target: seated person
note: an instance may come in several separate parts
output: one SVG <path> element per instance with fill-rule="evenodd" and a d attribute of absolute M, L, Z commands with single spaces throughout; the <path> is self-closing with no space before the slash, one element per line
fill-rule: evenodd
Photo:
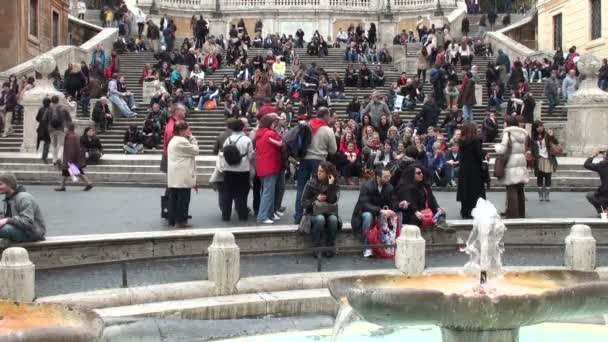
<path fill-rule="evenodd" d="M 144 148 L 149 149 L 155 149 L 160 144 L 160 140 L 161 132 L 157 125 L 151 120 L 147 119 L 144 123 L 143 133 L 142 137 L 143 143 Z"/>
<path fill-rule="evenodd" d="M 383 87 L 385 84 L 385 76 L 384 71 L 382 65 L 378 65 L 374 71 L 373 74 L 373 87 Z"/>
<path fill-rule="evenodd" d="M 446 163 L 445 161 L 446 169 L 446 176 L 447 184 L 453 187 L 456 186 L 456 182 L 455 182 L 458 178 L 460 163 L 461 154 L 460 153 L 460 142 L 454 142 L 450 147 L 448 152 L 446 154 Z"/>
<path fill-rule="evenodd" d="M 341 152 L 344 159 L 344 163 L 341 174 L 347 181 L 351 185 L 356 185 L 355 179 L 356 181 L 360 175 L 361 167 L 359 160 L 359 152 L 354 141 L 349 141 L 351 142 L 346 143 L 346 151 Z"/>
<path fill-rule="evenodd" d="M 273 74 L 274 78 L 278 80 L 278 79 L 282 80 L 285 79 L 286 75 L 285 76 L 286 70 L 286 64 L 281 60 L 281 56 L 277 56 L 275 61 L 272 65 Z"/>
<path fill-rule="evenodd" d="M 362 235 L 363 244 L 367 244 L 367 230 L 380 215 L 387 217 L 393 217 L 396 213 L 391 209 L 402 205 L 407 208 L 408 203 L 402 203 L 398 204 L 393 201 L 393 186 L 390 184 L 391 174 L 389 169 L 385 167 L 377 167 L 374 172 L 375 176 L 364 184 L 361 188 L 357 202 L 351 218 L 351 225 L 354 233 Z M 364 250 L 364 257 L 371 257 L 373 252 L 369 249 Z"/>
<path fill-rule="evenodd" d="M 606 208 L 608 208 L 608 154 L 606 149 L 601 150 L 596 148 L 592 151 L 592 155 L 585 161 L 584 166 L 587 169 L 598 173 L 600 177 L 601 183 L 600 187 L 595 191 L 587 193 L 586 196 L 587 200 L 593 205 L 599 216 L 602 212 L 606 212 Z M 598 163 L 593 163 L 593 159 L 599 156 L 600 154 L 604 154 L 603 160 Z"/>
<path fill-rule="evenodd" d="M 107 98 L 105 97 L 101 97 L 94 107 L 92 115 L 92 119 L 100 128 L 101 132 L 104 132 L 112 127 L 114 117 L 110 111 Z"/>
<path fill-rule="evenodd" d="M 338 176 L 335 166 L 329 162 L 325 161 L 319 164 L 317 172 L 317 177 L 312 177 L 305 186 L 302 197 L 302 205 L 307 215 L 311 215 L 311 237 L 313 241 L 313 247 L 319 247 L 323 246 L 330 247 L 334 247 L 339 224 L 338 209 L 338 203 L 340 188 L 338 184 Z M 323 252 L 324 257 L 331 257 L 335 255 L 334 251 Z M 320 253 L 315 251 L 313 254 L 317 258 Z"/>
<path fill-rule="evenodd" d="M 214 100 L 215 101 L 219 96 L 219 90 L 215 85 L 213 81 L 209 81 L 199 94 L 200 98 L 197 106 L 194 110 L 202 111 L 205 103 L 210 100 Z"/>
<path fill-rule="evenodd" d="M 379 51 L 378 56 L 379 54 L 379 62 L 382 63 L 391 63 L 392 61 L 392 56 L 391 56 L 386 44 L 384 44 L 383 48 Z"/>
<path fill-rule="evenodd" d="M 450 82 L 449 82 L 444 91 L 445 96 L 447 101 L 448 109 L 457 110 L 458 108 L 458 99 L 460 94 L 458 88 L 459 87 L 456 87 L 454 83 Z"/>
<path fill-rule="evenodd" d="M 358 87 L 361 88 L 367 88 L 372 86 L 372 79 L 370 71 L 367 67 L 365 63 L 362 63 L 360 69 L 359 68 L 358 80 L 359 82 Z"/>
<path fill-rule="evenodd" d="M 345 83 L 347 87 L 356 87 L 358 83 L 358 75 L 352 64 L 349 64 L 346 69 L 344 79 L 345 79 Z"/>
<path fill-rule="evenodd" d="M 0 175 L 0 193 L 5 194 L 5 200 L 4 211 L 0 220 L 0 239 L 5 239 L 11 242 L 30 242 L 45 240 L 46 226 L 40 208 L 31 194 L 25 191 L 25 188 L 18 184 L 15 175 L 10 172 L 5 172 Z"/>
<path fill-rule="evenodd" d="M 200 65 L 198 64 L 194 64 L 194 67 L 190 74 L 190 76 L 191 78 L 196 76 L 198 80 L 204 80 L 205 76 L 205 72 L 200 69 Z"/>
<path fill-rule="evenodd" d="M 136 154 L 143 153 L 144 147 L 143 148 L 142 133 L 136 125 L 131 125 L 126 131 L 124 135 L 123 142 L 123 147 L 125 154 Z"/>
<path fill-rule="evenodd" d="M 97 162 L 103 155 L 103 148 L 100 139 L 95 135 L 95 131 L 92 127 L 88 127 L 84 129 L 84 133 L 81 138 L 81 145 L 85 153 L 85 157 L 87 164 L 91 162 Z"/>

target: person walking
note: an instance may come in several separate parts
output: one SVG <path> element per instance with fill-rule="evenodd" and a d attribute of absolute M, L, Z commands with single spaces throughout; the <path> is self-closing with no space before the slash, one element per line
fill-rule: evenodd
<path fill-rule="evenodd" d="M 534 172 L 537 179 L 537 184 L 540 201 L 550 201 L 551 177 L 556 170 L 558 165 L 556 156 L 561 153 L 561 147 L 557 139 L 554 135 L 553 130 L 545 130 L 543 122 L 538 120 L 533 123 L 531 130 L 532 148 L 532 153 L 534 157 Z"/>
<path fill-rule="evenodd" d="M 223 184 L 219 189 L 222 193 L 219 198 L 223 221 L 230 221 L 233 203 L 240 221 L 246 221 L 248 217 L 248 209 L 247 204 L 248 194 L 250 190 L 250 167 L 253 156 L 253 144 L 251 140 L 244 132 L 245 125 L 242 120 L 232 118 L 227 121 L 227 127 L 230 134 L 222 143 L 223 156 L 225 160 L 223 176 Z M 235 156 L 239 157 L 231 162 L 227 161 Z M 231 148 L 236 148 L 235 151 L 229 152 Z M 232 153 L 231 157 L 228 156 Z"/>
<path fill-rule="evenodd" d="M 84 191 L 90 191 L 93 187 L 91 182 L 85 174 L 83 169 L 86 167 L 86 163 L 85 152 L 81 145 L 81 138 L 75 131 L 75 125 L 71 122 L 67 124 L 67 133 L 66 131 L 63 152 L 62 178 L 60 186 L 54 190 L 60 192 L 67 191 L 65 186 L 67 181 L 70 176 L 74 179 L 82 179 L 86 184 Z"/>
<path fill-rule="evenodd" d="M 46 228 L 40 207 L 32 195 L 26 191 L 24 187 L 18 184 L 17 180 L 14 174 L 10 172 L 5 172 L 0 174 L 0 193 L 5 195 L 4 202 L 5 202 L 4 209 L 0 223 L 0 239 L 5 239 L 11 242 L 31 242 L 45 240 Z"/>
<path fill-rule="evenodd" d="M 167 147 L 167 177 L 168 199 L 168 221 L 169 225 L 179 229 L 188 228 L 192 227 L 188 223 L 188 216 L 191 193 L 191 189 L 196 187 L 196 163 L 195 158 L 199 152 L 199 147 L 196 138 L 192 135 L 192 130 L 185 121 L 177 121 L 173 128 L 173 136 Z"/>
<path fill-rule="evenodd" d="M 549 115 L 552 115 L 555 108 L 559 103 L 559 96 L 560 82 L 557 77 L 557 70 L 552 70 L 550 75 L 545 82 L 544 93 L 547 98 L 549 107 L 548 110 Z"/>
<path fill-rule="evenodd" d="M 303 213 L 302 200 L 302 196 L 305 186 L 322 161 L 326 160 L 327 156 L 337 153 L 337 146 L 334 133 L 330 126 L 335 119 L 335 115 L 330 112 L 328 108 L 321 106 L 317 112 L 317 117 L 313 119 L 309 122 L 312 133 L 312 137 L 305 156 L 300 162 L 297 177 L 297 189 L 294 218 L 295 224 L 299 224 L 302 218 Z"/>
<path fill-rule="evenodd" d="M 58 96 L 53 96 L 51 99 L 51 103 L 48 111 L 47 111 L 49 127 L 48 128 L 50 139 L 50 150 L 52 157 L 53 164 L 59 167 L 62 165 L 61 159 L 64 154 L 65 128 L 67 124 L 71 123 L 72 121 L 69 111 L 64 106 L 60 104 Z"/>
<path fill-rule="evenodd" d="M 36 121 L 38 122 L 37 133 L 37 144 L 36 149 L 38 152 L 41 143 L 43 143 L 42 160 L 46 165 L 48 162 L 48 157 L 50 140 L 49 129 L 49 124 L 48 122 L 49 116 L 48 112 L 51 104 L 51 99 L 47 97 L 43 99 L 43 106 L 39 110 L 36 116 Z"/>
<path fill-rule="evenodd" d="M 477 133 L 477 125 L 471 121 L 463 125 L 461 129 L 461 137 L 459 142 L 461 147 L 458 180 L 457 199 L 461 204 L 461 209 L 460 214 L 463 219 L 472 219 L 471 211 L 476 205 L 479 198 L 486 198 L 484 183 L 483 170 L 483 163 L 486 155 L 483 151 L 481 141 Z"/>
<path fill-rule="evenodd" d="M 282 138 L 275 130 L 279 122 L 279 118 L 275 113 L 265 115 L 261 118 L 260 123 L 255 135 L 256 149 L 256 173 L 261 182 L 261 198 L 257 218 L 258 223 L 265 224 L 271 224 L 280 219 L 275 213 L 275 199 L 277 179 L 282 169 L 281 158 L 283 142 Z"/>
<path fill-rule="evenodd" d="M 307 214 L 311 216 L 311 236 L 314 247 L 335 247 L 335 241 L 339 227 L 338 204 L 340 189 L 338 183 L 338 175 L 335 165 L 329 162 L 325 161 L 319 164 L 316 177 L 309 179 L 305 187 L 302 198 L 302 204 Z M 333 257 L 335 253 L 334 249 L 323 253 L 323 257 Z M 319 257 L 320 252 L 316 251 L 313 254 L 315 258 Z"/>
<path fill-rule="evenodd" d="M 475 91 L 475 86 L 476 84 L 472 74 L 468 71 L 467 78 L 468 78 L 462 96 L 462 103 L 463 107 L 462 109 L 465 122 L 469 122 L 473 120 L 473 107 L 477 104 L 476 100 Z"/>
<path fill-rule="evenodd" d="M 593 171 L 598 173 L 600 177 L 601 183 L 600 187 L 595 191 L 590 192 L 586 194 L 586 198 L 595 208 L 599 216 L 602 212 L 606 212 L 606 208 L 608 208 L 608 155 L 606 147 L 602 149 L 596 148 L 592 150 L 592 155 L 585 161 L 584 166 L 587 170 Z M 604 154 L 603 160 L 598 163 L 593 163 L 593 160 L 601 154 Z"/>
<path fill-rule="evenodd" d="M 503 132 L 501 143 L 495 145 L 495 152 L 503 156 L 507 154 L 506 158 L 504 183 L 506 187 L 506 208 L 505 212 L 506 218 L 525 218 L 525 201 L 524 186 L 529 182 L 529 176 L 527 168 L 526 147 L 528 139 L 528 135 L 525 129 L 519 127 L 519 123 L 522 119 L 518 116 L 508 116 L 506 119 L 506 127 Z"/>
<path fill-rule="evenodd" d="M 562 82 L 562 95 L 567 102 L 572 96 L 573 96 L 576 91 L 577 87 L 576 71 L 577 70 L 573 69 L 569 71 L 567 75 Z"/>
<path fill-rule="evenodd" d="M 77 4 L 77 9 L 78 19 L 83 20 L 85 19 L 85 15 L 87 10 L 87 6 L 85 1 L 83 0 L 79 0 Z"/>

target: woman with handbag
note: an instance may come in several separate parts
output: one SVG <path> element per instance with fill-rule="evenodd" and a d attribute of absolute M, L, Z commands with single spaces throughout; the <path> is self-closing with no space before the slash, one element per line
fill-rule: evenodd
<path fill-rule="evenodd" d="M 463 125 L 460 141 L 461 151 L 460 163 L 458 178 L 457 201 L 461 202 L 461 217 L 464 219 L 472 219 L 471 213 L 479 198 L 486 198 L 484 183 L 483 170 L 483 162 L 487 155 L 483 150 L 481 141 L 477 133 L 477 125 L 471 121 Z"/>
<path fill-rule="evenodd" d="M 399 200 L 405 200 L 408 204 L 408 208 L 403 214 L 403 220 L 404 224 L 416 225 L 422 229 L 436 228 L 441 231 L 452 233 L 456 230 L 447 226 L 445 219 L 446 211 L 440 208 L 429 184 L 425 179 L 425 172 L 423 166 L 419 164 L 414 164 L 406 169 L 402 179 L 411 181 L 404 188 L 404 198 L 399 198 Z"/>
<path fill-rule="evenodd" d="M 519 122 L 523 120 L 520 116 L 507 116 L 506 121 L 507 126 L 504 130 L 501 143 L 495 145 L 495 151 L 502 156 L 504 163 L 504 183 L 506 187 L 506 207 L 505 214 L 507 218 L 525 218 L 525 199 L 524 186 L 529 180 L 526 152 L 527 148 L 528 134 L 524 128 L 519 127 Z M 498 161 L 495 167 L 498 168 L 499 164 Z"/>
<path fill-rule="evenodd" d="M 537 179 L 537 184 L 540 201 L 550 201 L 549 197 L 551 185 L 551 177 L 558 167 L 556 156 L 563 153 L 563 149 L 554 135 L 552 129 L 545 130 L 543 122 L 536 120 L 532 126 L 532 153 L 534 157 L 534 172 Z"/>
<path fill-rule="evenodd" d="M 340 189 L 337 182 L 338 176 L 335 165 L 329 162 L 322 162 L 319 166 L 317 172 L 317 177 L 312 177 L 307 183 L 304 189 L 302 197 L 302 205 L 305 211 L 305 215 L 310 218 L 310 231 L 314 247 L 321 247 L 324 241 L 326 247 L 334 247 L 337 233 L 339 227 L 338 204 Z M 333 250 L 322 253 L 326 257 L 333 257 L 335 253 Z M 313 256 L 318 257 L 320 252 L 314 251 Z"/>

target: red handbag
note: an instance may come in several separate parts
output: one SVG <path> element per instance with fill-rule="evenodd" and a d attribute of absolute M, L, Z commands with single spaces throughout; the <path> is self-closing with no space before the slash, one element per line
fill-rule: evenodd
<path fill-rule="evenodd" d="M 419 228 L 431 228 L 435 226 L 435 223 L 433 219 L 434 215 L 432 210 L 429 206 L 428 196 L 428 192 L 425 187 L 424 191 L 426 196 L 425 203 L 426 208 L 420 211 L 423 217 L 422 216 L 421 223 L 421 227 Z"/>

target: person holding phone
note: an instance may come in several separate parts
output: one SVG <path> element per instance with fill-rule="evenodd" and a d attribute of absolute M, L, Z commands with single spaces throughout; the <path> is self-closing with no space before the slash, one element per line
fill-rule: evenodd
<path fill-rule="evenodd" d="M 320 163 L 317 170 L 317 176 L 310 179 L 305 186 L 302 197 L 302 205 L 305 211 L 306 215 L 311 215 L 311 236 L 314 247 L 334 247 L 337 233 L 339 227 L 338 204 L 340 189 L 337 179 L 338 177 L 335 165 L 326 161 Z M 324 257 L 332 257 L 336 254 L 334 250 L 323 252 Z M 319 252 L 315 251 L 312 256 L 319 257 Z"/>
<path fill-rule="evenodd" d="M 608 205 L 608 155 L 606 152 L 606 148 L 596 148 L 592 151 L 592 155 L 585 161 L 584 166 L 587 169 L 598 173 L 600 177 L 601 183 L 600 187 L 595 191 L 590 192 L 585 195 L 587 199 L 594 207 L 599 215 L 607 209 Z M 605 155 L 599 163 L 594 163 L 593 160 L 601 154 Z"/>

